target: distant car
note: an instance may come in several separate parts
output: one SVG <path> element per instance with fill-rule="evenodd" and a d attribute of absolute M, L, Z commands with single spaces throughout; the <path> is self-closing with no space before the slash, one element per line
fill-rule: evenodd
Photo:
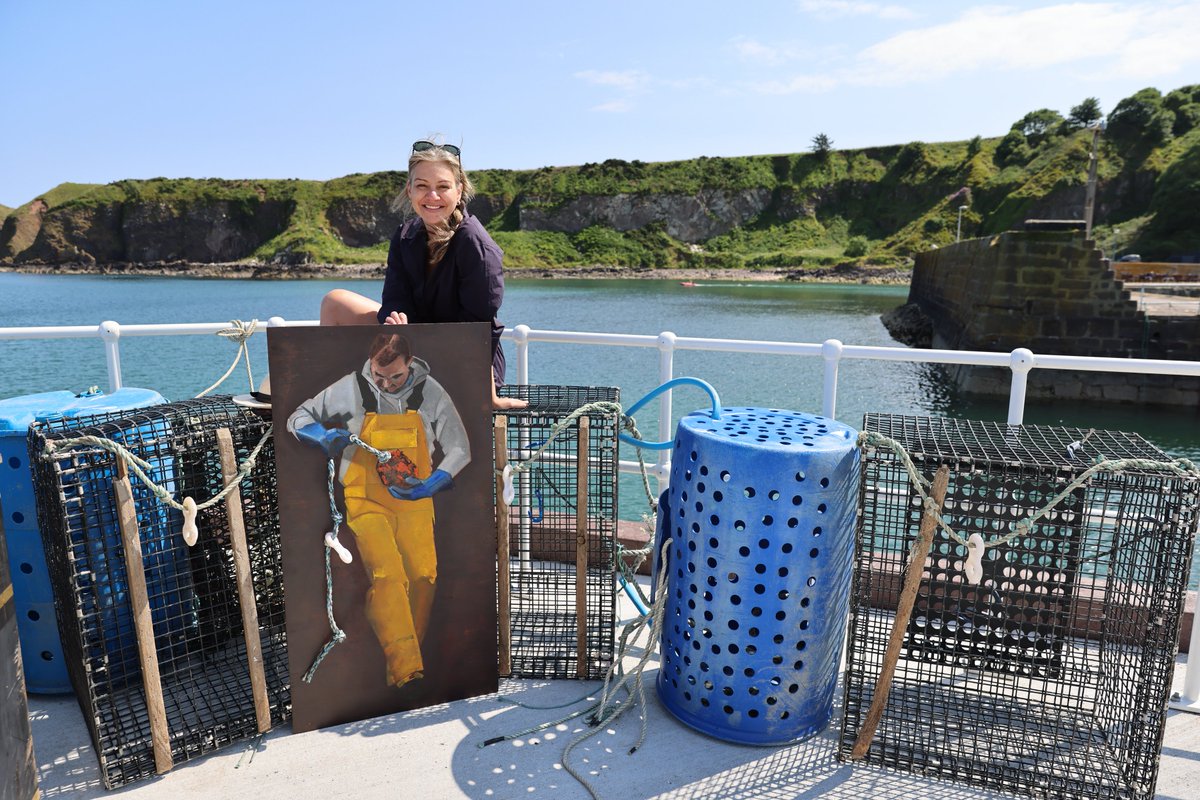
<path fill-rule="evenodd" d="M 1119 263 L 1120 262 L 1140 262 L 1142 257 L 1138 254 L 1126 254 L 1117 259 Z"/>

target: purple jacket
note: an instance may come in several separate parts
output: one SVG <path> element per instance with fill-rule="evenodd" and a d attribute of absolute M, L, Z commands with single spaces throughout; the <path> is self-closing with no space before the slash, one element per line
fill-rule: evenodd
<path fill-rule="evenodd" d="M 488 321 L 492 323 L 492 349 L 494 377 L 498 386 L 504 384 L 505 360 L 499 338 L 505 327 L 497 319 L 504 292 L 502 252 L 475 217 L 467 214 L 452 238 L 443 259 L 432 274 L 426 275 L 427 239 L 423 222 L 416 217 L 399 227 L 390 244 L 379 318 L 380 323 L 393 311 L 405 312 L 410 323 L 469 322 Z"/>

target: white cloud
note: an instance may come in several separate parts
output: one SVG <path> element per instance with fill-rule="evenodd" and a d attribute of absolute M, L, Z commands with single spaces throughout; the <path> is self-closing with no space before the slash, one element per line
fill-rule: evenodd
<path fill-rule="evenodd" d="M 596 85 L 611 87 L 630 92 L 636 91 L 646 86 L 649 81 L 649 76 L 645 73 L 638 70 L 612 71 L 587 70 L 574 73 L 574 77 Z"/>
<path fill-rule="evenodd" d="M 883 4 L 867 2 L 854 2 L 847 0 L 800 0 L 799 5 L 800 10 L 821 17 L 856 16 L 868 15 L 886 19 L 911 19 L 917 17 L 916 13 L 906 7 L 892 4 Z"/>
<path fill-rule="evenodd" d="M 735 52 L 739 57 L 745 60 L 769 64 L 778 64 L 793 60 L 797 57 L 797 53 L 790 48 L 765 44 L 756 40 L 743 37 L 739 37 L 733 40 L 732 45 Z"/>
<path fill-rule="evenodd" d="M 956 74 L 989 71 L 1000 73 L 1086 65 L 1094 78 L 1116 75 L 1151 78 L 1173 74 L 1200 62 L 1200 49 L 1195 46 L 1195 33 L 1200 30 L 1200 2 L 1129 3 L 1103 2 L 1071 2 L 1025 10 L 1000 6 L 978 7 L 964 12 L 956 19 L 931 26 L 911 28 L 871 45 L 825 73 L 783 77 L 754 86 L 761 93 L 780 94 L 827 91 L 840 85 L 890 86 L 935 80 Z M 875 4 L 813 0 L 801 6 L 847 9 Z"/>
<path fill-rule="evenodd" d="M 632 105 L 629 101 L 622 99 L 602 103 L 592 107 L 591 111 L 606 113 L 624 113 L 632 110 Z"/>
<path fill-rule="evenodd" d="M 770 80 L 761 82 L 754 85 L 754 90 L 763 94 L 783 95 L 799 93 L 816 93 L 832 90 L 841 83 L 837 78 L 829 75 L 803 74 L 784 79 Z"/>

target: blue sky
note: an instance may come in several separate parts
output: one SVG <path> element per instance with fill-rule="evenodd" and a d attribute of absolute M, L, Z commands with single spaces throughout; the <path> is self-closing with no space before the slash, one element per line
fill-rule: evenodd
<path fill-rule="evenodd" d="M 805 151 L 822 131 L 840 148 L 1001 135 L 1026 112 L 1047 106 L 1064 113 L 1087 96 L 1098 97 L 1106 113 L 1117 101 L 1148 85 L 1164 91 L 1200 81 L 1200 2 L 860 2 L 856 0 L 520 2 L 316 2 L 77 0 L 0 0 L 0 203 L 15 207 L 62 182 L 104 183 L 125 178 L 186 177 L 327 179 L 351 173 L 404 168 L 410 141 L 438 132 L 463 147 L 466 168 L 528 168 L 620 159 L 649 161 Z"/>

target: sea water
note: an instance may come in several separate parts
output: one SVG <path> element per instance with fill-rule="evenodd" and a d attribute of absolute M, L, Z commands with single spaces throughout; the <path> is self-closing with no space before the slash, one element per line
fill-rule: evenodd
<path fill-rule="evenodd" d="M 907 286 L 894 286 L 701 281 L 691 287 L 674 280 L 509 280 L 501 320 L 510 327 L 523 323 L 535 329 L 590 331 L 655 335 L 668 330 L 680 336 L 818 343 L 833 337 L 848 345 L 899 346 L 882 325 L 879 315 L 907 301 Z M 323 293 L 339 285 L 377 298 L 382 281 L 269 281 L 103 276 L 52 276 L 0 273 L 0 327 L 39 325 L 97 325 L 106 319 L 128 324 L 269 319 L 314 320 Z M 1008 398 L 981 399 L 959 395 L 935 365 L 849 360 L 840 365 L 836 418 L 858 429 L 866 411 L 1004 421 Z M 674 375 L 701 377 L 716 389 L 723 405 L 771 407 L 813 413 L 821 412 L 823 361 L 819 358 L 680 351 L 674 357 Z M 123 384 L 155 389 L 172 401 L 192 396 L 215 381 L 233 361 L 238 348 L 227 340 L 209 334 L 121 338 Z M 657 349 L 536 343 L 530 347 L 530 383 L 618 386 L 626 408 L 659 384 Z M 99 340 L 0 341 L 0 398 L 57 389 L 79 391 L 108 384 L 103 347 Z M 1200 418 L 1196 409 L 1157 409 L 1029 400 L 1025 423 L 1135 431 L 1173 456 L 1200 461 Z M 638 479 L 623 476 L 620 505 L 621 517 L 637 520 L 647 507 Z M 699 390 L 677 390 L 672 407 L 677 417 L 710 404 Z M 265 335 L 253 335 L 249 344 L 255 382 L 267 372 Z M 657 437 L 656 403 L 638 413 L 637 425 L 647 438 Z M 217 392 L 245 393 L 249 380 L 241 364 Z M 515 352 L 507 342 L 511 381 L 515 376 Z M 629 447 L 621 446 L 623 459 L 636 458 Z"/>

